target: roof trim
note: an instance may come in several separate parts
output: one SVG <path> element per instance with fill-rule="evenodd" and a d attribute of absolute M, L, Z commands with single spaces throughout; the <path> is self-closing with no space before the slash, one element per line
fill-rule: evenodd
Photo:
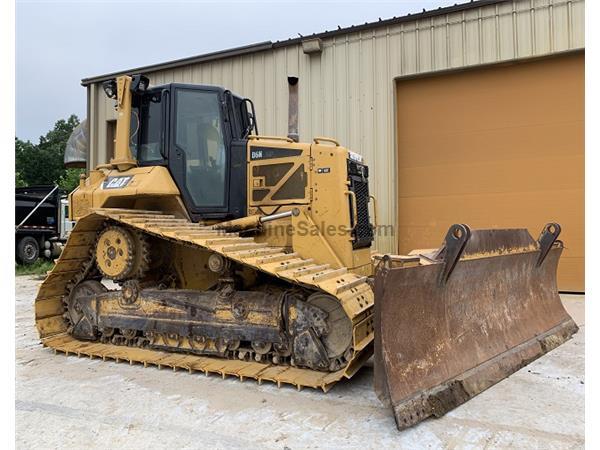
<path fill-rule="evenodd" d="M 438 7 L 437 9 L 415 13 L 397 17 L 381 20 L 381 19 L 376 22 L 366 22 L 360 25 L 353 25 L 349 27 L 339 28 L 335 30 L 327 31 L 290 39 L 273 43 L 273 48 L 284 47 L 290 45 L 296 45 L 307 39 L 326 38 L 338 35 L 343 35 L 392 25 L 420 20 L 433 17 L 496 4 L 510 1 L 512 0 L 471 0 L 467 3 L 463 3 L 445 7 Z"/>
<path fill-rule="evenodd" d="M 471 0 L 468 2 L 421 12 L 373 22 L 367 22 L 363 24 L 323 32 L 275 42 L 267 41 L 184 58 L 110 73 L 81 79 L 81 84 L 85 86 L 107 80 L 123 74 L 130 74 L 140 72 L 148 72 L 171 69 L 191 64 L 201 63 L 279 48 L 301 44 L 304 39 L 326 38 L 369 30 L 401 23 L 405 23 L 481 7 L 507 2 L 512 0 Z"/>
<path fill-rule="evenodd" d="M 196 56 L 189 57 L 156 64 L 139 67 L 92 77 L 85 78 L 81 80 L 81 85 L 86 86 L 90 84 L 108 80 L 119 75 L 143 72 L 149 72 L 161 70 L 166 70 L 187 65 L 237 56 L 271 49 L 273 44 L 271 41 L 264 41 L 264 42 L 208 53 Z"/>

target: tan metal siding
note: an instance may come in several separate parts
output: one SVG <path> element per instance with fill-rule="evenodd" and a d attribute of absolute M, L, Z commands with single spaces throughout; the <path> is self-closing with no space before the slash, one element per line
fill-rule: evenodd
<path fill-rule="evenodd" d="M 540 1 L 521 0 L 491 5 L 429 18 L 325 38 L 322 55 L 305 55 L 300 45 L 290 46 L 167 70 L 148 73 L 154 85 L 174 81 L 223 85 L 254 100 L 257 110 L 259 129 L 262 134 L 287 135 L 287 76 L 299 76 L 299 130 L 301 139 L 306 141 L 317 135 L 331 135 L 354 151 L 362 153 L 371 166 L 374 192 L 378 199 L 380 223 L 394 224 L 396 216 L 395 179 L 394 82 L 395 78 L 544 55 L 584 48 L 584 1 Z M 97 128 L 91 139 L 92 162 L 105 162 L 106 120 L 113 118 L 112 107 L 99 88 L 92 99 L 91 118 Z M 384 236 L 377 239 L 379 251 L 393 251 L 396 246 L 394 236 Z"/>

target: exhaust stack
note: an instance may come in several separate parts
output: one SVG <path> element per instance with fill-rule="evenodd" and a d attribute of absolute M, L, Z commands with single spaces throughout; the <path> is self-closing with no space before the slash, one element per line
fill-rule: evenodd
<path fill-rule="evenodd" d="M 288 119 L 288 137 L 295 142 L 299 142 L 298 121 L 298 77 L 288 76 L 289 92 Z"/>

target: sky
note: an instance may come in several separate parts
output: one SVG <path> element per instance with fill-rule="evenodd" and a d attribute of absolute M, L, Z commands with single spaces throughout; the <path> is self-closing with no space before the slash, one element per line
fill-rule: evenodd
<path fill-rule="evenodd" d="M 393 17 L 463 2 L 459 0 L 431 0 L 343 2 L 338 0 L 293 2 L 284 0 L 252 2 L 248 1 L 126 1 L 110 0 L 34 1 L 16 0 L 16 137 L 38 143 L 39 137 L 51 129 L 56 121 L 74 113 L 82 120 L 86 113 L 86 89 L 79 84 L 82 78 L 138 67 L 264 41 L 275 41 L 334 29 Z"/>

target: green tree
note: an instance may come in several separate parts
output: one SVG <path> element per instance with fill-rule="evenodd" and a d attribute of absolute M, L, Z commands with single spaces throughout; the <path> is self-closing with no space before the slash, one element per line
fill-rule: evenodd
<path fill-rule="evenodd" d="M 84 169 L 74 168 L 65 169 L 64 173 L 58 183 L 61 189 L 67 192 L 70 192 L 76 188 L 79 184 L 80 175 L 86 171 Z"/>
<path fill-rule="evenodd" d="M 53 129 L 40 138 L 38 144 L 34 144 L 29 141 L 25 141 L 15 138 L 15 166 L 16 177 L 15 182 L 16 186 L 26 186 L 44 184 L 58 184 L 67 191 L 71 191 L 77 186 L 81 169 L 64 169 L 64 153 L 67 141 L 73 130 L 80 123 L 77 115 L 72 115 L 66 120 L 62 119 L 56 122 Z"/>

